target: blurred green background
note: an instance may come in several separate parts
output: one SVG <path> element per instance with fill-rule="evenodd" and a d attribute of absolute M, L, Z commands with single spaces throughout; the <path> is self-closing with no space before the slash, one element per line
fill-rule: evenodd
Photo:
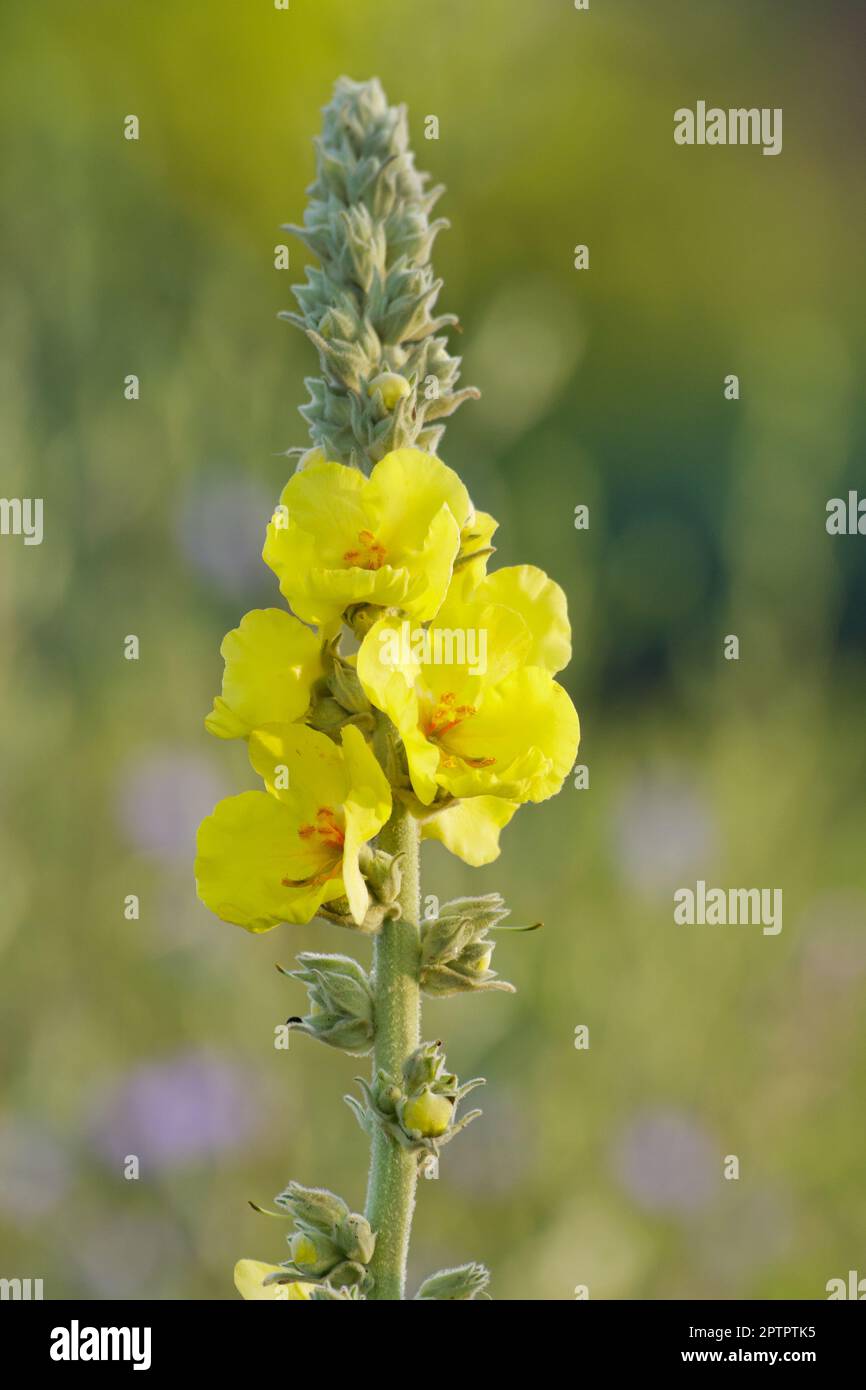
<path fill-rule="evenodd" d="M 425 889 L 441 896 L 500 888 L 519 922 L 544 918 L 544 932 L 502 939 L 495 964 L 520 992 L 427 1005 L 424 1035 L 444 1038 L 455 1070 L 488 1076 L 484 1117 L 444 1155 L 441 1180 L 422 1184 L 412 1254 L 412 1283 L 445 1263 L 487 1261 L 496 1298 L 569 1299 L 580 1282 L 597 1298 L 823 1298 L 826 1280 L 866 1266 L 864 1139 L 866 539 L 825 534 L 826 501 L 866 482 L 862 469 L 864 316 L 861 4 L 719 0 L 604 3 L 576 13 L 570 0 L 293 0 L 286 14 L 266 0 L 45 1 L 0 9 L 1 495 L 45 498 L 45 544 L 0 538 L 0 992 L 0 1276 L 44 1277 L 46 1297 L 230 1298 L 236 1258 L 283 1259 L 283 1227 L 251 1212 L 293 1177 L 363 1203 L 367 1143 L 341 1100 L 360 1064 L 302 1038 L 275 1052 L 272 1031 L 303 999 L 272 967 L 302 949 L 351 950 L 357 943 L 324 924 L 249 938 L 197 905 L 191 876 L 195 825 L 219 797 L 255 784 L 241 748 L 209 740 L 201 724 L 220 679 L 219 639 L 251 607 L 279 602 L 275 581 L 259 560 L 262 529 L 288 470 L 280 451 L 306 442 L 298 412 L 314 351 L 278 319 L 306 257 L 293 245 L 291 273 L 273 269 L 279 223 L 301 220 L 321 108 L 337 75 L 380 76 L 392 101 L 407 102 L 419 165 L 449 185 L 440 209 L 453 223 L 436 248 L 445 310 L 460 312 L 465 378 L 485 393 L 451 422 L 442 453 L 500 522 L 498 562 L 541 564 L 567 588 L 577 640 L 567 682 L 581 713 L 590 787 L 519 813 L 496 866 L 473 872 L 435 847 L 425 851 Z M 697 102 L 784 108 L 784 150 L 676 148 L 672 112 Z M 784 930 L 673 926 L 672 891 L 701 878 L 714 885 L 784 889 Z M 123 377 L 140 375 L 141 401 L 123 400 Z M 574 244 L 590 245 L 590 270 L 573 270 Z M 127 113 L 141 118 L 139 143 L 121 138 Z M 740 1181 L 721 1179 L 726 1154 L 739 1155 Z M 740 636 L 740 662 L 722 659 L 727 633 Z M 124 1155 L 140 1156 L 141 1180 L 123 1179 Z M 729 372 L 741 376 L 740 402 L 722 398 Z M 140 921 L 123 919 L 128 893 L 141 895 Z M 572 527 L 577 504 L 591 506 L 588 532 Z M 140 661 L 123 659 L 124 636 L 140 638 Z M 439 142 L 424 140 L 425 115 L 440 117 Z M 572 1046 L 579 1023 L 590 1027 L 589 1051 Z"/>

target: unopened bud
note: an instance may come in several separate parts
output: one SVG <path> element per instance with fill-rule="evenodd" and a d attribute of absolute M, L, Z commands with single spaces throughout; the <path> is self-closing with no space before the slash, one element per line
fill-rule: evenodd
<path fill-rule="evenodd" d="M 407 1131 L 413 1131 L 426 1138 L 438 1138 L 446 1132 L 449 1126 L 453 1111 L 453 1103 L 447 1097 L 437 1094 L 427 1086 L 420 1094 L 406 1102 L 402 1110 L 402 1124 Z"/>
<path fill-rule="evenodd" d="M 314 1236 L 304 1231 L 298 1231 L 288 1240 L 292 1260 L 295 1266 L 305 1275 L 320 1276 L 327 1273 L 341 1261 L 341 1251 L 333 1242 L 323 1235 Z"/>
<path fill-rule="evenodd" d="M 458 1300 L 472 1300 L 484 1291 L 489 1283 L 490 1274 L 482 1264 L 472 1263 L 458 1268 L 441 1271 L 424 1281 L 415 1296 L 417 1300 L 431 1301 Z"/>
<path fill-rule="evenodd" d="M 391 411 L 395 408 L 399 401 L 411 394 L 411 386 L 406 378 L 396 373 L 386 372 L 378 375 L 369 382 L 367 390 L 369 396 L 373 397 L 377 390 L 381 395 L 382 401 L 386 410 Z"/>

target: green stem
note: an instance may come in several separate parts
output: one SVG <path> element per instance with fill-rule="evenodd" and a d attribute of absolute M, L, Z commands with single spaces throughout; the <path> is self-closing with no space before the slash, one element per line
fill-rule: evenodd
<path fill-rule="evenodd" d="M 420 1044 L 419 939 L 419 828 L 408 810 L 396 801 L 392 815 L 379 838 L 380 848 L 404 855 L 400 921 L 386 921 L 374 944 L 375 1039 L 373 1075 L 381 1068 L 399 1078 L 405 1058 Z M 417 1182 L 417 1159 L 377 1126 L 372 1142 L 372 1153 L 365 1214 L 378 1237 L 370 1269 L 376 1283 L 369 1297 L 374 1300 L 400 1300 L 404 1298 L 406 1266 Z"/>

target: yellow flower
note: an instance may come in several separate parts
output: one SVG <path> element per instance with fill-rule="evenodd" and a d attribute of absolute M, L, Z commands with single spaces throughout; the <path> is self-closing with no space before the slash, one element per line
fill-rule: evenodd
<path fill-rule="evenodd" d="M 342 730 L 342 749 L 324 735 L 304 725 L 275 725 L 254 731 L 249 740 L 250 761 L 267 785 L 268 793 L 251 791 L 221 801 L 199 827 L 196 873 L 199 898 L 219 917 L 253 932 L 263 932 L 281 923 L 308 923 L 322 905 L 346 896 L 355 923 L 362 923 L 369 904 L 369 892 L 358 863 L 361 847 L 375 836 L 390 815 L 391 797 L 387 780 L 359 730 L 351 725 Z"/>
<path fill-rule="evenodd" d="M 234 1270 L 234 1283 L 242 1298 L 249 1301 L 300 1301 L 309 1300 L 312 1285 L 298 1281 L 286 1284 L 275 1284 L 265 1285 L 263 1281 L 269 1275 L 281 1272 L 280 1266 L 247 1259 L 242 1259 L 236 1263 Z"/>
<path fill-rule="evenodd" d="M 509 802 L 541 801 L 556 793 L 574 762 L 579 739 L 579 719 L 569 697 L 552 675 L 570 660 L 570 635 L 564 593 L 541 571 L 528 565 L 499 570 L 468 592 L 458 579 L 429 628 L 390 616 L 380 619 L 365 637 L 358 655 L 357 671 L 368 698 L 389 715 L 403 739 L 413 788 L 421 804 L 431 805 L 440 787 L 458 799 L 498 796 Z M 428 833 L 443 839 L 448 833 L 447 810 L 432 818 Z M 474 812 L 490 831 L 486 806 L 477 806 Z M 465 816 L 463 825 L 451 820 L 455 838 L 469 829 Z"/>
<path fill-rule="evenodd" d="M 312 684 L 322 673 L 321 640 L 285 610 L 269 608 L 247 612 L 238 627 L 229 632 L 223 640 L 220 650 L 225 662 L 221 697 L 215 698 L 212 712 L 205 719 L 206 728 L 218 737 L 228 739 L 248 736 L 254 728 L 277 723 L 289 723 L 302 718 L 308 709 Z"/>
<path fill-rule="evenodd" d="M 279 578 L 281 591 L 301 619 L 323 627 L 328 637 L 338 630 L 345 609 L 360 604 L 399 608 L 422 622 L 435 615 L 445 596 L 460 543 L 460 531 L 472 512 L 468 494 L 458 476 L 437 458 L 414 448 L 392 452 L 375 465 L 368 479 L 357 469 L 332 462 L 315 462 L 290 478 L 268 528 L 263 557 Z"/>

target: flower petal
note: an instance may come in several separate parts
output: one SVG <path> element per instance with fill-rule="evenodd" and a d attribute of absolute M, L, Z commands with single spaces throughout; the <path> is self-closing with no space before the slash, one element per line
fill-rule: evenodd
<path fill-rule="evenodd" d="M 298 1281 L 287 1284 L 273 1284 L 265 1286 L 263 1281 L 268 1275 L 281 1272 L 281 1266 L 268 1264 L 248 1259 L 242 1259 L 236 1263 L 234 1270 L 234 1283 L 242 1298 L 248 1301 L 309 1301 L 312 1285 Z"/>
<path fill-rule="evenodd" d="M 579 717 L 566 691 L 541 667 L 527 667 L 513 673 L 498 685 L 487 690 L 477 712 L 453 728 L 442 741 L 446 755 L 439 769 L 438 781 L 457 797 L 496 794 L 518 801 L 541 801 L 557 793 L 573 764 L 579 742 Z"/>
<path fill-rule="evenodd" d="M 322 673 L 321 640 L 285 610 L 270 608 L 250 611 L 223 640 L 221 650 L 225 663 L 221 697 L 217 697 L 205 723 L 210 732 L 223 739 L 246 737 L 252 729 L 266 724 L 292 722 L 303 717 L 309 705 L 312 684 Z"/>
<path fill-rule="evenodd" d="M 372 470 L 365 494 L 371 513 L 376 519 L 375 533 L 388 550 L 398 554 L 422 550 L 432 519 L 446 504 L 457 525 L 458 534 L 472 513 L 472 507 L 467 490 L 457 474 L 435 456 L 414 448 L 405 448 L 390 452 Z"/>
<path fill-rule="evenodd" d="M 222 800 L 199 827 L 195 871 L 199 898 L 218 917 L 254 933 L 266 931 L 281 923 L 307 923 L 323 903 L 344 895 L 341 877 L 322 878 L 333 859 L 317 842 L 300 837 L 298 819 L 287 806 L 266 793 L 251 791 Z M 317 880 L 309 885 L 303 883 L 308 879 Z"/>
<path fill-rule="evenodd" d="M 360 847 L 374 838 L 391 814 L 391 791 L 386 776 L 358 728 L 346 725 L 342 731 L 343 749 L 349 790 L 345 800 L 345 835 L 342 876 L 354 921 L 361 925 L 369 904 L 369 893 L 358 863 Z"/>
<path fill-rule="evenodd" d="M 493 862 L 500 854 L 499 837 L 500 830 L 509 823 L 519 807 L 519 803 L 493 796 L 477 796 L 460 801 L 422 822 L 422 839 L 438 840 L 452 853 L 474 868 Z"/>
<path fill-rule="evenodd" d="M 523 658 L 525 665 L 542 667 L 553 674 L 563 669 L 571 660 L 571 636 L 566 597 L 562 589 L 539 568 L 528 564 L 502 568 L 489 575 L 469 594 L 458 585 L 445 601 L 439 617 L 440 623 L 448 625 L 468 620 L 457 615 L 485 604 L 501 605 L 520 615 L 531 636 L 531 643 Z"/>

